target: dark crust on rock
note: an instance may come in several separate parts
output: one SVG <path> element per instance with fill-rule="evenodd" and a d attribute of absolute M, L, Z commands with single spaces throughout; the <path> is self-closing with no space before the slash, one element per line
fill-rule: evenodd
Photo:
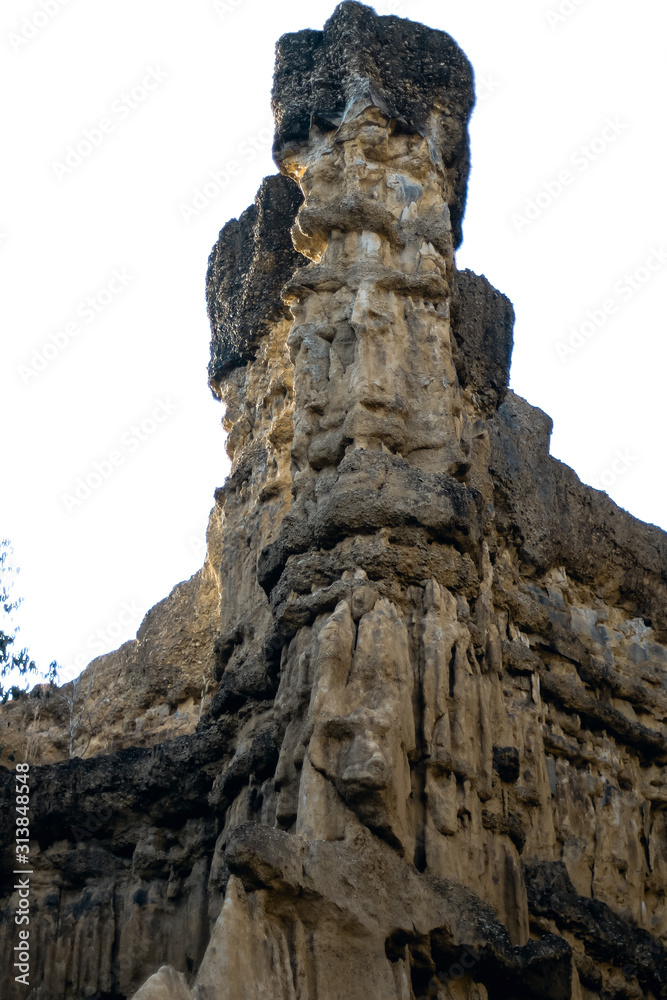
<path fill-rule="evenodd" d="M 484 276 L 480 276 L 469 270 L 456 271 L 453 285 L 451 321 L 455 344 L 455 360 L 458 377 L 462 387 L 471 389 L 476 395 L 481 409 L 485 416 L 491 416 L 504 399 L 509 383 L 511 358 L 513 345 L 514 309 L 509 298 L 494 288 Z"/>
<path fill-rule="evenodd" d="M 308 262 L 293 246 L 290 231 L 303 198 L 298 186 L 287 177 L 277 174 L 266 178 L 260 187 L 254 202 L 238 219 L 231 220 L 223 228 L 209 258 L 206 282 L 207 307 L 212 332 L 209 380 L 213 390 L 227 371 L 244 364 L 254 356 L 259 340 L 276 321 L 291 314 L 281 299 L 281 290 L 296 268 Z"/>
<path fill-rule="evenodd" d="M 321 31 L 308 30 L 284 35 L 278 42 L 272 104 L 277 125 L 273 156 L 279 164 L 288 150 L 307 140 L 312 123 L 331 130 L 340 122 L 347 107 L 356 99 L 368 99 L 407 130 L 431 137 L 447 168 L 454 168 L 454 198 L 450 206 L 456 247 L 460 244 L 469 170 L 469 147 L 467 124 L 474 102 L 473 70 L 461 49 L 447 33 L 396 16 L 378 16 L 371 7 L 349 0 L 340 4 Z"/>
<path fill-rule="evenodd" d="M 31 793 L 31 834 L 43 849 L 56 840 L 71 838 L 71 830 L 78 818 L 97 811 L 103 805 L 113 802 L 113 816 L 108 825 L 112 827 L 119 814 L 136 812 L 160 825 L 177 824 L 195 816 L 210 814 L 207 797 L 216 774 L 233 745 L 235 726 L 227 721 L 210 727 L 206 731 L 177 738 L 152 748 L 129 747 L 112 754 L 83 759 L 78 758 L 32 768 L 33 787 Z M 0 831 L 3 843 L 9 844 L 15 817 L 8 807 L 0 813 Z M 12 771 L 0 770 L 0 800 L 8 804 L 15 776 Z M 102 829 L 95 833 L 99 839 L 106 831 Z"/>
<path fill-rule="evenodd" d="M 237 827 L 228 837 L 226 859 L 231 871 L 241 879 L 247 890 L 270 889 L 288 899 L 302 898 L 319 899 L 321 904 L 335 907 L 341 920 L 350 919 L 361 899 L 367 900 L 376 920 L 393 927 L 385 945 L 386 954 L 410 952 L 416 947 L 436 974 L 446 981 L 448 969 L 463 946 L 475 955 L 475 978 L 495 985 L 498 996 L 519 996 L 529 1000 L 569 1000 L 572 952 L 568 942 L 551 933 L 516 947 L 491 907 L 471 889 L 451 881 L 420 874 L 379 840 L 368 835 L 362 843 L 307 841 L 257 823 Z M 338 875 L 331 885 L 330 871 Z M 382 881 L 378 884 L 377 872 L 382 871 Z M 454 936 L 459 940 L 452 950 Z"/>
<path fill-rule="evenodd" d="M 499 775 L 503 781 L 513 783 L 518 780 L 520 772 L 520 757 L 518 749 L 514 747 L 509 747 L 493 746 L 493 768 Z"/>
<path fill-rule="evenodd" d="M 592 957 L 625 968 L 658 997 L 667 997 L 667 949 L 660 941 L 645 930 L 618 916 L 603 902 L 578 895 L 562 862 L 536 862 L 524 866 L 529 905 L 532 914 L 555 920 L 560 929 L 572 931 L 584 942 L 587 951 Z"/>
<path fill-rule="evenodd" d="M 257 569 L 258 580 L 268 596 L 279 581 L 289 556 L 316 548 L 330 548 L 343 538 L 354 534 L 370 535 L 382 527 L 426 526 L 439 541 L 455 542 L 462 550 L 477 553 L 482 522 L 477 507 L 480 498 L 478 494 L 444 473 L 432 474 L 411 467 L 404 459 L 379 452 L 358 449 L 346 456 L 337 468 L 335 478 L 322 484 L 321 490 L 312 497 L 297 495 L 291 509 L 282 521 L 278 538 L 260 553 Z"/>

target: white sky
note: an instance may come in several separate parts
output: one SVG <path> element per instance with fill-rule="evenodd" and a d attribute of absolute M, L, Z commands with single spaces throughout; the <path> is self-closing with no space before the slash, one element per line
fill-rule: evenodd
<path fill-rule="evenodd" d="M 3 0 L 0 22 L 3 154 L 0 217 L 3 449 L 0 533 L 12 538 L 23 597 L 21 639 L 43 665 L 56 658 L 68 677 L 95 655 L 133 636 L 144 612 L 202 565 L 204 528 L 214 492 L 228 474 L 220 407 L 206 386 L 209 334 L 203 293 L 207 256 L 223 224 L 249 206 L 263 176 L 275 171 L 270 156 L 270 94 L 275 42 L 282 32 L 321 27 L 336 5 L 330 0 L 94 0 Z M 555 419 L 552 452 L 638 517 L 667 527 L 664 460 L 665 284 L 667 265 L 664 84 L 667 14 L 660 0 L 388 0 L 376 10 L 406 16 L 452 33 L 475 66 L 480 97 L 471 128 L 473 165 L 459 266 L 483 273 L 513 300 L 517 314 L 512 387 Z M 80 505 L 62 499 L 115 452 L 109 477 Z M 72 170 L 53 167 L 105 118 L 104 131 L 91 133 L 98 144 Z M 225 171 L 232 160 L 232 175 L 217 194 L 211 184 L 196 213 L 183 211 L 214 172 Z M 570 352 L 558 351 L 591 310 L 597 322 Z M 54 334 L 63 347 L 51 348 L 40 372 L 39 356 Z M 542 191 L 529 224 L 516 219 Z M 570 182 L 559 194 L 555 181 L 564 169 Z"/>

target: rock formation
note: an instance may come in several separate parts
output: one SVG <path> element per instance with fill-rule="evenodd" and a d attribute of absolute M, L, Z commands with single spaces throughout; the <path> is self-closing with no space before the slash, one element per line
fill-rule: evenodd
<path fill-rule="evenodd" d="M 209 560 L 223 595 L 214 651 L 216 692 L 185 735 L 137 747 L 127 728 L 117 750 L 32 768 L 33 894 L 31 970 L 34 997 L 157 1000 L 437 1000 L 667 998 L 667 535 L 622 511 L 549 455 L 550 419 L 508 389 L 514 309 L 484 278 L 456 268 L 469 164 L 467 124 L 474 102 L 472 69 L 450 36 L 347 0 L 320 31 L 301 31 L 279 41 L 273 98 L 279 174 L 264 181 L 253 206 L 223 229 L 210 259 L 206 288 L 212 329 L 210 385 L 225 404 L 231 474 L 215 497 L 222 524 Z M 14 946 L 12 881 L 3 883 L 2 954 Z M 26 995 L 7 970 L 2 987 L 5 1000 Z M 161 652 L 144 643 L 143 661 L 159 676 Z M 169 650 L 169 604 L 160 614 L 163 648 Z M 14 818 L 8 806 L 2 818 L 8 842 Z M 14 776 L 0 775 L 9 797 Z M 188 673 L 187 642 L 178 647 Z"/>
<path fill-rule="evenodd" d="M 39 684 L 27 695 L 0 707 L 0 767 L 13 768 L 14 762 L 51 763 L 67 757 L 91 755 L 130 746 L 149 746 L 194 730 L 215 688 L 211 667 L 219 624 L 221 594 L 220 557 L 222 534 L 222 509 L 216 505 L 211 512 L 207 533 L 207 556 L 203 568 L 189 580 L 175 586 L 169 596 L 147 612 L 135 639 L 92 661 L 76 681 L 65 684 L 58 690 Z"/>

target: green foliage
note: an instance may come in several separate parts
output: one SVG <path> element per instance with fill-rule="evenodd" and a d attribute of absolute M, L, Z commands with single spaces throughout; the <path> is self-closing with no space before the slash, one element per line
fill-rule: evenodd
<path fill-rule="evenodd" d="M 26 647 L 18 648 L 16 641 L 18 629 L 13 622 L 13 615 L 22 603 L 22 598 L 14 596 L 14 588 L 18 571 L 12 563 L 13 550 L 9 539 L 1 539 L 0 544 L 0 702 L 5 703 L 9 697 L 18 698 L 28 689 L 32 676 L 32 684 L 41 679 L 55 684 L 58 674 L 57 663 L 53 660 L 46 672 L 41 671 L 30 655 Z M 3 682 L 9 674 L 16 682 L 17 674 L 20 679 L 20 684 L 13 683 L 7 689 Z"/>

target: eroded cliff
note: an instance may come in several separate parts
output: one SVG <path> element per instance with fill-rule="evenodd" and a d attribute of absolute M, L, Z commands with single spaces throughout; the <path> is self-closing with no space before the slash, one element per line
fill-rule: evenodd
<path fill-rule="evenodd" d="M 252 208 L 224 228 L 208 262 L 207 293 L 212 330 L 210 387 L 225 402 L 231 475 L 216 496 L 221 526 L 208 556 L 222 594 L 220 619 L 204 628 L 213 694 L 180 737 L 117 751 L 33 768 L 32 813 L 36 946 L 32 959 L 36 996 L 312 1000 L 667 997 L 667 535 L 630 517 L 549 455 L 550 418 L 508 390 L 514 309 L 483 277 L 455 268 L 469 163 L 467 123 L 474 102 L 472 69 L 451 37 L 345 1 L 323 28 L 283 37 L 278 46 L 273 102 L 277 125 L 274 154 L 281 173 L 264 181 Z M 177 650 L 185 677 L 199 657 L 184 642 Z M 4 954 L 12 949 L 14 929 L 9 919 L 0 932 Z M 92 835 L 71 834 L 90 815 L 96 818 Z M 11 883 L 5 881 L 3 912 L 12 916 Z M 160 617 L 166 642 L 170 634 L 168 603 Z M 22 992 L 7 978 L 5 996 Z"/>

